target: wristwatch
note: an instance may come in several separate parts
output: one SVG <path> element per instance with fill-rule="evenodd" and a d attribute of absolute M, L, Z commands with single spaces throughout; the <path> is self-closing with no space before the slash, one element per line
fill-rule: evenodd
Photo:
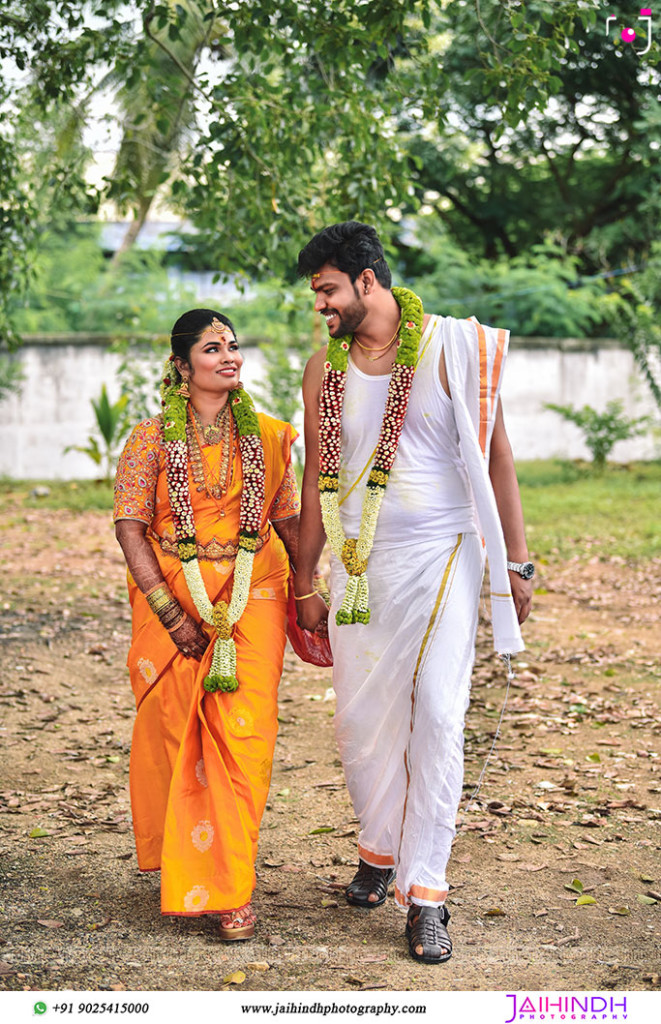
<path fill-rule="evenodd" d="M 518 573 L 523 579 L 528 580 L 532 579 L 535 574 L 535 567 L 533 563 L 529 561 L 521 563 L 509 561 L 507 561 L 507 569 Z"/>

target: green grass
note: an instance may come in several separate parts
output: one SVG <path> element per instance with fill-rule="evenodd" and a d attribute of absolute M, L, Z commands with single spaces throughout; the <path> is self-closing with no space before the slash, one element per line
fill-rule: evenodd
<path fill-rule="evenodd" d="M 595 475 L 588 464 L 545 460 L 517 464 L 530 550 L 538 560 L 553 560 L 572 556 L 608 558 L 614 556 L 631 559 L 661 556 L 661 462 L 633 463 L 625 465 L 608 465 L 603 475 Z"/>
<path fill-rule="evenodd" d="M 19 505 L 24 508 L 63 509 L 80 512 L 95 510 L 111 512 L 113 504 L 113 485 L 104 481 L 19 481 L 2 478 L 0 482 L 0 507 L 5 509 L 10 505 Z M 49 488 L 48 496 L 38 497 L 33 495 L 34 488 Z"/>
<path fill-rule="evenodd" d="M 573 556 L 607 558 L 614 555 L 629 559 L 661 556 L 661 461 L 624 465 L 608 465 L 603 475 L 595 475 L 588 464 L 549 460 L 517 463 L 530 549 L 536 559 L 552 561 Z M 9 507 L 63 509 L 74 511 L 96 510 L 110 512 L 112 508 L 112 485 L 94 481 L 14 481 L 0 478 L 0 507 L 6 512 Z M 30 493 L 38 486 L 47 486 L 51 492 L 45 497 L 35 497 Z"/>

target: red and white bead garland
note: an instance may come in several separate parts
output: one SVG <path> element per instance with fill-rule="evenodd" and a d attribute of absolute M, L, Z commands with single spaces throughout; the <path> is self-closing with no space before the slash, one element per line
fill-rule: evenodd
<path fill-rule="evenodd" d="M 341 417 L 346 385 L 346 375 L 351 338 L 330 339 L 328 348 L 320 399 L 319 460 L 319 489 L 323 524 L 332 550 L 343 563 L 348 574 L 347 586 L 342 604 L 336 615 L 338 625 L 360 622 L 367 623 L 370 617 L 367 564 L 372 548 L 379 514 L 389 476 L 397 451 L 413 381 L 422 331 L 423 309 L 420 299 L 408 289 L 394 288 L 392 293 L 400 307 L 401 313 L 396 361 L 392 369 L 382 424 L 373 464 L 368 478 L 358 538 L 346 538 L 340 519 L 338 493 L 341 456 Z"/>

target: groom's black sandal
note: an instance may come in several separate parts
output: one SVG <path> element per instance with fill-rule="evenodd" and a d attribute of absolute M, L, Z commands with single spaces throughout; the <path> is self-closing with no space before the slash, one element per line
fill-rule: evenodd
<path fill-rule="evenodd" d="M 395 868 L 380 868 L 368 865 L 360 858 L 358 871 L 345 890 L 346 899 L 351 905 L 371 909 L 381 906 L 386 900 L 389 886 L 395 877 Z M 377 899 L 373 901 L 368 900 L 371 894 L 376 895 Z"/>
<path fill-rule="evenodd" d="M 429 964 L 437 964 L 446 962 L 452 956 L 452 943 L 448 934 L 446 926 L 450 919 L 450 914 L 445 906 L 433 907 L 412 905 L 409 910 L 407 918 L 406 931 L 411 957 L 417 961 Z M 418 953 L 416 948 L 422 946 L 423 953 Z"/>

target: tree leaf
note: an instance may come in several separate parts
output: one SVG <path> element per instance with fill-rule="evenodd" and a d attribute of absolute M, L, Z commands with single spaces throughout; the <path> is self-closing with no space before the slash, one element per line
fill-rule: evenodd
<path fill-rule="evenodd" d="M 334 832 L 336 830 L 334 826 L 322 826 L 311 830 L 308 834 L 310 835 L 325 834 Z"/>
<path fill-rule="evenodd" d="M 587 895 L 581 895 L 577 900 L 575 905 L 580 906 L 594 904 L 597 902 L 595 898 L 591 896 Z"/>
<path fill-rule="evenodd" d="M 246 979 L 246 975 L 242 970 L 237 970 L 223 978 L 223 984 L 232 985 L 239 985 L 243 983 Z"/>
<path fill-rule="evenodd" d="M 651 897 L 647 896 L 643 894 L 637 894 L 637 898 L 638 902 L 644 905 L 657 905 L 658 901 Z"/>
<path fill-rule="evenodd" d="M 506 916 L 506 913 L 500 908 L 491 908 L 485 912 L 484 917 L 495 917 Z"/>
<path fill-rule="evenodd" d="M 614 908 L 612 907 L 608 909 L 608 913 L 613 915 L 622 916 L 628 916 L 632 913 L 628 906 L 621 906 Z"/>
<path fill-rule="evenodd" d="M 52 929 L 62 927 L 65 923 L 62 921 L 43 919 L 38 919 L 37 923 L 44 927 Z"/>
<path fill-rule="evenodd" d="M 34 827 L 29 833 L 29 838 L 39 838 L 46 837 L 52 834 L 40 827 Z"/>

